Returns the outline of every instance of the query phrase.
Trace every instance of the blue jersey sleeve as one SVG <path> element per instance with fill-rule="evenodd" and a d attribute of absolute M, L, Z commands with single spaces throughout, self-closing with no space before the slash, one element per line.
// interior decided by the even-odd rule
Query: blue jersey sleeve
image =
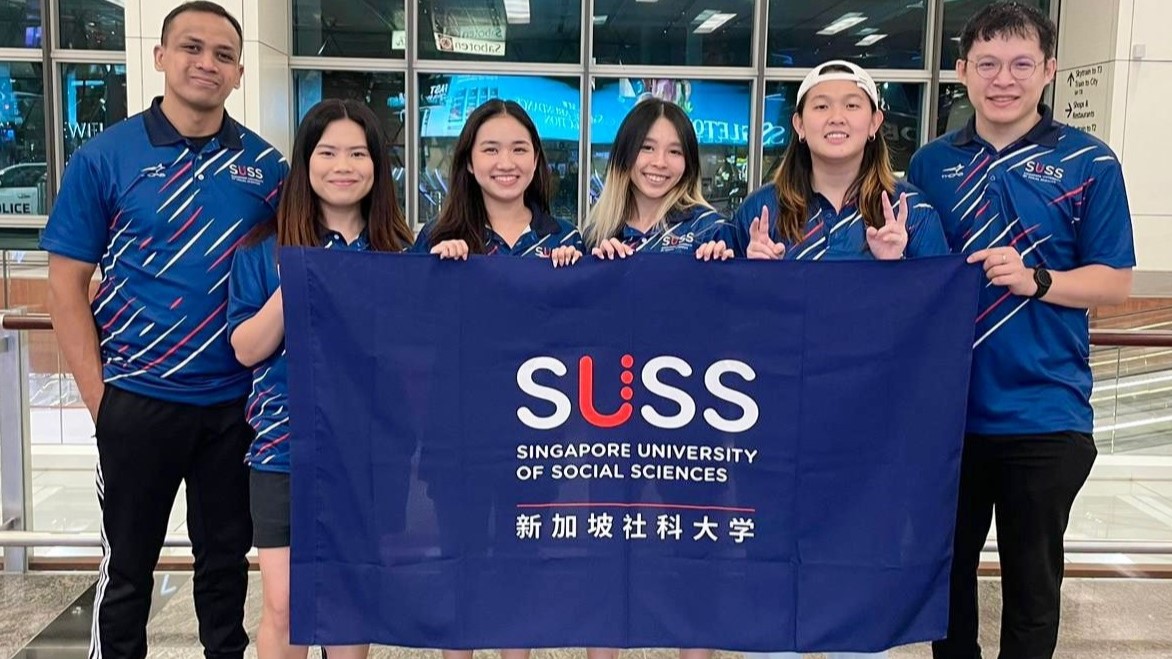
<path fill-rule="evenodd" d="M 573 247 L 584 254 L 587 252 L 585 247 L 581 232 L 573 225 L 568 222 L 559 219 L 558 222 L 563 234 L 558 241 L 558 247 L 568 246 Z"/>
<path fill-rule="evenodd" d="M 693 251 L 708 242 L 724 241 L 728 247 L 735 249 L 733 245 L 729 222 L 718 212 L 714 209 L 705 207 L 697 208 L 694 233 Z"/>
<path fill-rule="evenodd" d="M 111 184 L 106 173 L 102 171 L 101 156 L 93 150 L 84 148 L 74 155 L 66 169 L 59 196 L 56 200 L 40 242 L 41 248 L 51 253 L 87 263 L 97 264 L 101 260 L 110 239 L 110 229 L 114 219 Z"/>
<path fill-rule="evenodd" d="M 921 149 L 913 154 L 910 160 L 904 176 L 907 183 L 915 187 L 920 188 L 923 184 L 923 178 Z"/>
<path fill-rule="evenodd" d="M 727 233 L 736 257 L 741 258 L 745 257 L 749 239 L 748 231 L 751 223 L 756 215 L 750 211 L 748 200 L 736 209 L 728 223 Z"/>
<path fill-rule="evenodd" d="M 940 218 L 936 210 L 928 201 L 926 196 L 909 186 L 902 186 L 901 192 L 908 192 L 907 202 L 910 206 L 907 219 L 908 244 L 905 253 L 908 258 L 916 258 L 945 255 L 951 252 L 944 233 Z"/>
<path fill-rule="evenodd" d="M 1113 156 L 1108 160 L 1100 160 L 1092 170 L 1092 178 L 1083 183 L 1081 213 L 1075 228 L 1077 236 L 1077 263 L 1081 265 L 1100 264 L 1115 268 L 1130 268 L 1136 265 L 1132 221 L 1121 166 Z"/>
<path fill-rule="evenodd" d="M 711 237 L 707 240 L 712 241 L 724 241 L 728 249 L 733 249 L 735 254 L 736 249 L 734 228 L 732 222 L 728 219 L 721 217 L 718 221 L 714 223 Z"/>
<path fill-rule="evenodd" d="M 237 250 L 234 255 L 229 280 L 229 295 L 227 313 L 228 337 L 230 339 L 235 330 L 244 322 L 256 315 L 271 296 L 267 289 L 266 280 L 264 250 L 271 247 L 270 241 L 266 241 L 260 244 Z"/>
<path fill-rule="evenodd" d="M 734 213 L 725 234 L 730 238 L 736 258 L 744 258 L 750 239 L 749 233 L 752 222 L 760 216 L 763 207 L 768 207 L 770 214 L 770 235 L 777 241 L 776 228 L 777 212 L 778 206 L 776 188 L 774 184 L 770 183 L 751 193 Z"/>
<path fill-rule="evenodd" d="M 928 203 L 931 203 L 932 191 L 941 182 L 940 173 L 940 152 L 947 137 L 941 137 L 912 153 L 912 161 L 907 163 L 907 170 L 904 176 L 906 183 L 929 197 Z M 933 160 L 938 161 L 935 165 L 936 174 L 932 174 Z"/>
<path fill-rule="evenodd" d="M 274 216 L 278 213 L 280 198 L 284 194 L 284 190 L 288 177 L 290 169 L 288 163 L 284 158 L 280 158 L 276 166 L 277 172 L 277 181 L 274 187 L 274 193 L 269 196 L 267 200 L 269 205 L 272 209 Z"/>

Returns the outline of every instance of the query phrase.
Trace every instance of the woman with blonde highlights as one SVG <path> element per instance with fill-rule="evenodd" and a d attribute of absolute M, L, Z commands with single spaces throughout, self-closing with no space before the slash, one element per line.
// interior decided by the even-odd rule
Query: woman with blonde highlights
<path fill-rule="evenodd" d="M 701 191 L 699 147 L 692 124 L 680 106 L 651 97 L 637 104 L 620 125 L 607 167 L 605 183 L 598 201 L 591 211 L 584 240 L 596 257 L 605 259 L 624 258 L 640 251 L 695 254 L 696 258 L 704 260 L 732 258 L 733 252 L 725 240 L 726 222 L 705 200 Z"/>

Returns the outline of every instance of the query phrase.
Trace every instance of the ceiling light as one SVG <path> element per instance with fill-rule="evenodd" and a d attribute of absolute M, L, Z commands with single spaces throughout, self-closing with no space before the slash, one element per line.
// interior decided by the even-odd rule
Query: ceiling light
<path fill-rule="evenodd" d="M 713 14 L 709 17 L 693 31 L 697 34 L 705 34 L 713 32 L 735 17 L 736 13 L 718 13 Z"/>
<path fill-rule="evenodd" d="M 838 19 L 827 25 L 821 30 L 816 33 L 820 35 L 834 35 L 866 21 L 867 17 L 863 14 L 859 12 L 848 12 Z"/>
<path fill-rule="evenodd" d="M 855 44 L 856 46 L 865 47 L 870 46 L 883 39 L 889 35 L 882 33 L 876 33 L 864 37 Z"/>

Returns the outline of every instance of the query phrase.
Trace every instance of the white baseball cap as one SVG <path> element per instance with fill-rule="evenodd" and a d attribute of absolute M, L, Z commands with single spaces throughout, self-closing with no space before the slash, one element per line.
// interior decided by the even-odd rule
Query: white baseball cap
<path fill-rule="evenodd" d="M 872 77 L 862 68 L 846 60 L 831 60 L 814 67 L 807 75 L 799 87 L 796 104 L 800 105 L 807 92 L 818 84 L 827 81 L 841 80 L 853 82 L 864 91 L 874 104 L 875 108 L 880 108 L 881 104 L 877 87 Z M 835 70 L 844 67 L 847 71 Z"/>

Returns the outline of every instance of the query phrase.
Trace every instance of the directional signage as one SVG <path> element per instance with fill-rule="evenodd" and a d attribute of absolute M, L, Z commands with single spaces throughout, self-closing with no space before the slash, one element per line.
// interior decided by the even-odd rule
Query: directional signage
<path fill-rule="evenodd" d="M 1106 141 L 1108 132 L 1111 67 L 1105 64 L 1094 64 L 1058 72 L 1056 79 L 1055 118 L 1062 122 L 1095 135 Z"/>

